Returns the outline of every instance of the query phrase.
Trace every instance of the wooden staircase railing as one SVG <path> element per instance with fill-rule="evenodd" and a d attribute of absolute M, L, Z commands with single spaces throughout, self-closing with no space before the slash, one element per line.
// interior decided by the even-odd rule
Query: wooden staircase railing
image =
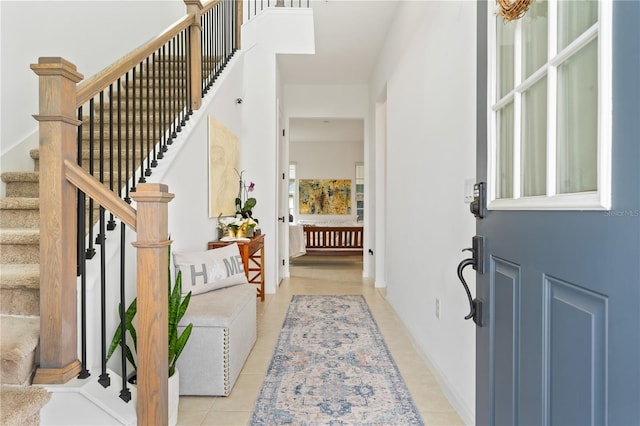
<path fill-rule="evenodd" d="M 74 206 L 83 213 L 85 195 L 100 207 L 103 222 L 105 209 L 137 233 L 137 284 L 138 328 L 146 332 L 138 334 L 137 406 L 138 424 L 159 425 L 167 423 L 168 362 L 167 357 L 167 289 L 168 203 L 173 197 L 165 185 L 145 183 L 144 176 L 148 176 L 151 156 L 156 160 L 155 146 L 168 143 L 157 138 L 175 137 L 176 124 L 187 119 L 185 111 L 199 110 L 202 99 L 235 51 L 240 48 L 240 32 L 243 19 L 243 0 L 184 0 L 188 13 L 160 35 L 85 81 L 74 64 L 57 57 L 40 58 L 31 68 L 39 77 L 39 114 L 34 116 L 39 123 L 40 153 L 40 259 L 41 299 L 40 360 L 33 383 L 46 384 L 65 383 L 86 369 L 78 356 L 77 265 L 73 260 L 83 256 L 76 242 L 84 240 L 84 216 L 74 214 Z M 147 141 L 136 147 L 134 126 L 134 146 L 123 150 L 142 160 L 134 166 L 132 175 L 118 171 L 114 181 L 113 164 L 107 173 L 100 164 L 99 178 L 94 172 L 94 138 L 98 135 L 100 148 L 114 143 L 113 134 L 105 135 L 105 131 L 113 132 L 115 96 L 125 93 L 124 114 L 128 118 L 129 89 L 123 81 L 133 80 L 133 108 L 136 104 L 135 81 L 139 82 L 141 95 L 144 75 L 147 85 L 154 66 L 167 59 L 181 62 L 180 75 L 168 77 L 179 79 L 179 91 L 187 102 L 168 112 L 158 107 L 155 97 L 150 103 L 146 98 L 147 117 L 152 116 L 154 125 L 157 117 L 163 127 L 154 128 L 150 139 L 149 117 L 144 131 L 141 124 L 137 133 Z M 83 140 L 89 134 L 89 172 L 82 168 Z M 216 29 L 230 21 L 231 33 L 224 36 L 221 42 L 214 41 Z M 119 146 L 121 127 L 125 128 L 123 139 L 128 141 L 128 124 L 122 125 L 118 109 L 116 130 Z M 175 39 L 182 49 L 177 54 L 174 46 L 166 56 L 164 46 Z M 90 109 L 88 130 L 79 131 L 86 119 L 82 110 Z M 265 6 L 262 1 L 252 0 L 254 15 Z M 288 0 L 291 7 L 304 7 L 303 0 Z M 166 92 L 166 88 L 152 86 L 151 92 Z M 252 4 L 248 3 L 246 18 L 251 18 Z M 290 6 L 277 0 L 272 6 Z M 128 204 L 131 198 L 136 202 L 136 210 Z M 166 115 L 172 128 L 168 128 L 164 122 Z M 90 220 L 87 228 L 92 229 L 94 222 Z"/>
<path fill-rule="evenodd" d="M 119 188 L 107 187 L 101 170 L 99 179 L 83 169 L 78 163 L 82 107 L 99 95 L 102 109 L 102 94 L 133 68 L 147 60 L 147 69 L 150 56 L 179 33 L 187 34 L 187 54 L 185 90 L 188 94 L 189 110 L 200 108 L 202 96 L 220 71 L 220 57 L 228 58 L 239 45 L 242 16 L 242 1 L 216 0 L 202 3 L 198 0 L 185 0 L 188 14 L 146 45 L 135 50 L 101 72 L 79 84 L 83 77 L 72 63 L 57 57 L 40 58 L 31 68 L 39 77 L 39 114 L 34 116 L 39 123 L 40 153 L 40 243 L 41 315 L 40 360 L 33 382 L 37 384 L 65 383 L 82 372 L 83 366 L 78 357 L 78 322 L 76 262 L 77 254 L 77 217 L 74 213 L 79 190 L 112 214 L 137 233 L 137 270 L 138 328 L 146 331 L 138 335 L 137 404 L 138 424 L 168 424 L 167 406 L 168 376 L 167 334 L 168 242 L 168 203 L 173 197 L 165 185 L 143 183 L 141 170 L 141 181 L 129 195 L 136 203 L 136 210 L 118 196 Z M 235 18 L 235 45 L 204 51 L 202 44 L 202 20 L 217 4 L 225 3 L 224 14 Z M 213 56 L 216 60 L 208 66 L 202 58 Z"/>
<path fill-rule="evenodd" d="M 68 213 L 68 206 L 75 205 L 76 187 L 107 207 L 129 227 L 137 231 L 137 292 L 139 311 L 138 326 L 146 332 L 140 334 L 138 356 L 139 361 L 138 418 L 140 424 L 167 424 L 168 354 L 167 312 L 168 262 L 166 254 L 168 227 L 168 203 L 173 197 L 163 184 L 141 184 L 132 196 L 137 204 L 137 211 L 75 163 L 75 132 L 78 121 L 74 119 L 75 84 L 82 78 L 73 65 L 61 58 L 45 58 L 31 68 L 40 76 L 41 94 L 40 113 L 36 118 L 40 123 L 40 226 L 41 310 L 40 365 L 36 372 L 34 384 L 64 383 L 80 372 L 81 368 L 77 355 L 76 265 L 68 259 L 75 259 L 76 216 Z"/>

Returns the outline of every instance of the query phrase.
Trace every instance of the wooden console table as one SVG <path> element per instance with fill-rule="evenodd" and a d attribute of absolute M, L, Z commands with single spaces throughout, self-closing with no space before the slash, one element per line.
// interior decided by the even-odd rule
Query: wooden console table
<path fill-rule="evenodd" d="M 249 283 L 257 285 L 257 295 L 263 302 L 265 297 L 264 284 L 264 233 L 250 239 L 250 241 L 212 241 L 208 242 L 208 249 L 220 248 L 233 243 L 237 243 L 239 248 L 240 254 L 242 258 L 246 276 Z"/>

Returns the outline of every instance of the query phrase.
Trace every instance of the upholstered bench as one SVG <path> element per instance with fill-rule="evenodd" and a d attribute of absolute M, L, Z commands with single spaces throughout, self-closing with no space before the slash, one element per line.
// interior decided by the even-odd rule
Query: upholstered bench
<path fill-rule="evenodd" d="M 180 374 L 180 395 L 205 395 L 228 396 L 231 391 L 256 340 L 256 288 L 249 284 L 241 284 L 192 296 L 189 306 L 178 327 L 182 329 L 189 323 L 193 324 L 192 334 L 177 363 L 177 368 Z"/>

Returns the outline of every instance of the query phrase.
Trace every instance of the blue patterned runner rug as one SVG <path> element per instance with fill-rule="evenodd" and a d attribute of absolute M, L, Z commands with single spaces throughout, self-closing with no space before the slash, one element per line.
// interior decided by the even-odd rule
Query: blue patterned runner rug
<path fill-rule="evenodd" d="M 291 302 L 269 367 L 251 419 L 250 425 L 423 425 L 421 418 L 365 300 L 362 295 L 294 295 Z"/>

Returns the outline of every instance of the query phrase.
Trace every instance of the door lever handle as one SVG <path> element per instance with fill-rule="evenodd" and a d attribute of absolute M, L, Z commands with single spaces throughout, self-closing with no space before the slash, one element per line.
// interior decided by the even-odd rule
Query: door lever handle
<path fill-rule="evenodd" d="M 281 216 L 283 217 L 278 217 L 278 220 L 283 222 L 284 224 L 285 222 L 285 216 Z"/>
<path fill-rule="evenodd" d="M 471 251 L 472 257 L 462 260 L 457 267 L 457 274 L 464 288 L 469 301 L 470 309 L 470 313 L 464 317 L 465 320 L 472 319 L 477 326 L 482 326 L 482 300 L 476 298 L 472 298 L 468 285 L 463 275 L 463 270 L 468 266 L 472 266 L 474 270 L 481 274 L 484 272 L 484 253 L 485 241 L 483 236 L 473 236 L 473 247 L 464 249 L 461 251 Z"/>
<path fill-rule="evenodd" d="M 463 275 L 463 271 L 465 267 L 470 266 L 474 266 L 476 263 L 475 259 L 469 258 L 461 261 L 457 268 L 457 274 L 464 288 L 468 298 L 470 306 L 470 313 L 463 318 L 466 320 L 473 318 L 475 322 L 476 308 L 473 301 L 469 288 Z M 464 250 L 470 250 L 469 248 Z"/>

